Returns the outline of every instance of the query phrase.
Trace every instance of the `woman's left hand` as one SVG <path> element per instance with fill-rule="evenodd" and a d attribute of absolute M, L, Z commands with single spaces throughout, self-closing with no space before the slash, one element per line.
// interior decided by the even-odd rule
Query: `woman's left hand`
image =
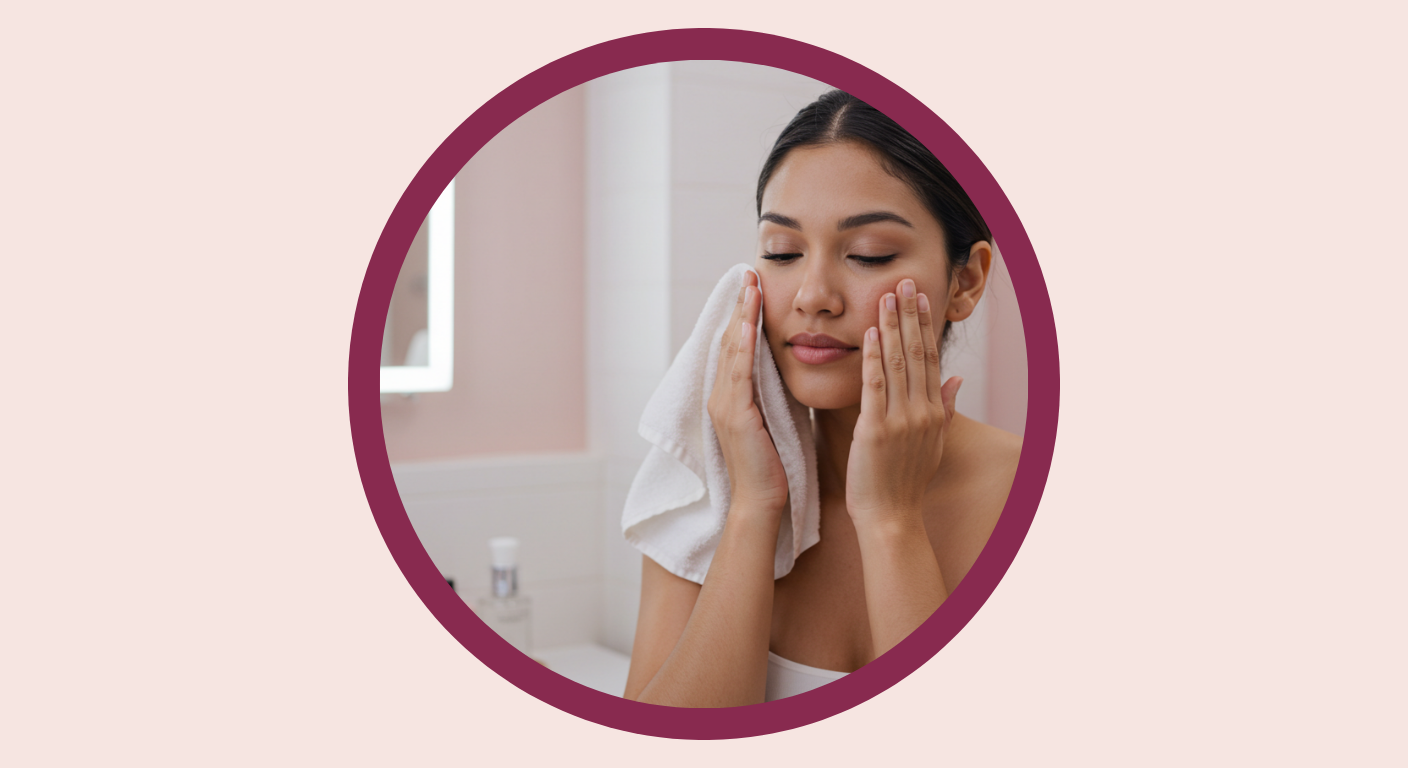
<path fill-rule="evenodd" d="M 922 294 L 917 295 L 914 281 L 905 278 L 894 293 L 880 299 L 879 327 L 867 330 L 863 348 L 863 384 L 861 408 L 849 454 L 846 479 L 846 505 L 857 528 L 922 522 L 922 504 L 926 489 L 938 469 L 946 435 L 953 419 L 955 398 L 963 379 L 955 376 L 941 386 L 938 340 L 929 302 Z"/>

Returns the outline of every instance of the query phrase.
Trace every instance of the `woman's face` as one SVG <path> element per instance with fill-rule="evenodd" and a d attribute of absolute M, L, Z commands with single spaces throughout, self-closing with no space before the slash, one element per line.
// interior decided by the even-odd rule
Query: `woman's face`
<path fill-rule="evenodd" d="M 822 410 L 857 406 L 861 400 L 862 342 L 867 329 L 878 326 L 880 300 L 908 277 L 929 299 L 937 326 L 948 313 L 949 286 L 944 234 L 939 224 L 909 186 L 884 170 L 869 147 L 847 142 L 791 150 L 771 177 L 763 194 L 756 266 L 763 293 L 763 322 L 769 344 L 785 384 L 802 404 Z M 826 336 L 830 339 L 805 338 L 806 334 Z"/>

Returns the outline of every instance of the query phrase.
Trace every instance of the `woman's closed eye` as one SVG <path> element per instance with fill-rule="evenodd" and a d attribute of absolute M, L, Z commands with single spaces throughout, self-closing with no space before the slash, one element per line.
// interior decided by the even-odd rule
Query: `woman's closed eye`
<path fill-rule="evenodd" d="M 878 266 L 886 264 L 894 260 L 898 255 L 897 253 L 883 256 L 864 256 L 852 253 L 849 257 L 866 266 Z M 766 252 L 762 255 L 763 259 L 780 264 L 787 264 L 803 255 L 799 253 L 776 253 Z"/>

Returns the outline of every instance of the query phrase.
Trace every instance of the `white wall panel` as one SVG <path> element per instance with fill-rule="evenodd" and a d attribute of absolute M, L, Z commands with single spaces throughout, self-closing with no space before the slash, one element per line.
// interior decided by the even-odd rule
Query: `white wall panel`
<path fill-rule="evenodd" d="M 520 539 L 519 591 L 533 599 L 533 646 L 553 647 L 593 642 L 600 631 L 603 562 L 599 523 L 604 475 L 604 459 L 587 453 L 495 457 L 393 465 L 393 473 L 408 515 L 424 547 L 443 575 L 455 579 L 457 592 L 469 603 L 488 592 L 490 565 L 488 539 L 497 536 L 514 536 Z"/>

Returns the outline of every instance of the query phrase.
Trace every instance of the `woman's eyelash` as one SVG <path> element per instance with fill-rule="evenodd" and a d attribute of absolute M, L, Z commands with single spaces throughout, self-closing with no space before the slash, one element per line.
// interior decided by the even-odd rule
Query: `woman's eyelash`
<path fill-rule="evenodd" d="M 863 264 L 870 266 L 876 266 L 885 264 L 894 260 L 899 254 L 892 254 L 886 256 L 868 257 L 864 256 L 852 255 L 851 257 Z M 788 262 L 803 255 L 799 253 L 775 253 L 765 252 L 762 257 L 766 260 L 778 262 Z"/>

